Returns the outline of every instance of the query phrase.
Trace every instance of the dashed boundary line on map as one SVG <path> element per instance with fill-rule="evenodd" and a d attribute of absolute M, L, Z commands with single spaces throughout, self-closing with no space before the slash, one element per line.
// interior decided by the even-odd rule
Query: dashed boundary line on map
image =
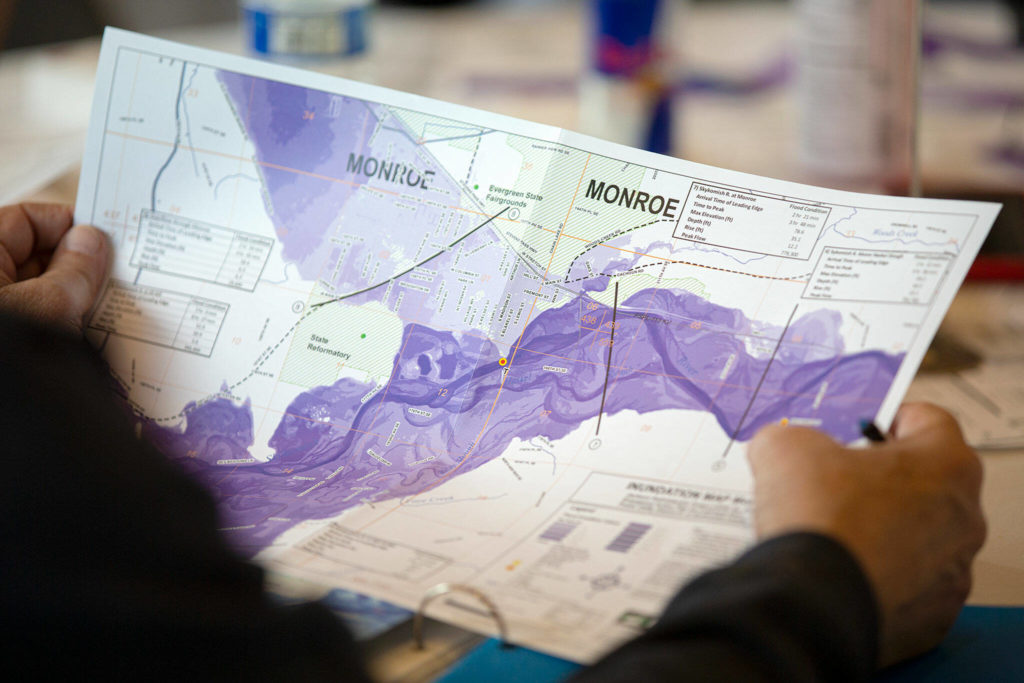
<path fill-rule="evenodd" d="M 764 275 L 692 262 L 667 258 L 641 252 L 636 252 L 609 244 L 610 241 L 629 233 L 658 223 L 671 222 L 665 219 L 659 219 L 650 222 L 614 232 L 608 236 L 592 241 L 588 247 L 574 258 L 567 269 L 565 279 L 560 282 L 564 284 L 570 284 L 598 277 L 615 277 L 629 273 L 637 268 L 641 268 L 659 264 L 648 264 L 632 267 L 628 270 L 617 274 L 599 273 L 576 278 L 572 280 L 568 279 L 577 261 L 586 254 L 600 246 L 648 257 L 666 263 L 686 265 L 756 278 L 797 283 L 805 283 L 805 279 L 799 278 Z M 565 237 L 579 240 L 580 238 L 566 233 Z"/>
<path fill-rule="evenodd" d="M 607 246 L 606 243 L 623 235 L 662 222 L 670 222 L 666 219 L 657 219 L 646 223 L 625 229 L 621 229 L 594 241 L 574 258 L 567 269 L 565 278 L 562 283 L 577 282 L 581 280 L 606 274 L 603 273 L 575 279 L 570 281 L 568 276 L 573 270 L 577 261 L 586 254 L 600 246 Z"/>
<path fill-rule="evenodd" d="M 506 206 L 503 210 L 492 216 L 431 256 L 403 271 L 371 286 L 337 297 L 310 305 L 303 315 L 284 333 L 279 341 L 260 354 L 249 373 L 221 391 L 217 392 L 195 402 L 190 409 L 184 409 L 173 415 L 165 417 L 150 417 L 135 401 L 127 400 L 140 415 L 160 424 L 179 420 L 197 408 L 219 398 L 236 399 L 232 392 L 253 377 L 293 333 L 300 324 L 323 306 L 366 293 L 398 279 L 440 256 L 508 211 L 510 207 Z M 630 232 L 659 223 L 668 221 L 664 219 L 658 219 L 646 223 L 614 232 L 598 241 L 592 241 L 585 251 L 574 257 L 567 272 L 571 272 L 579 258 L 596 248 L 602 246 L 655 259 L 663 263 L 675 263 L 764 279 L 792 282 L 802 282 L 792 278 L 762 275 L 651 255 L 612 246 L 607 242 Z M 601 273 L 580 278 L 570 281 L 567 274 L 564 281 L 550 280 L 542 276 L 542 284 L 563 285 L 598 277 L 615 277 L 635 273 L 638 269 L 661 264 L 642 264 L 616 274 Z M 554 231 L 538 226 L 530 226 L 580 241 L 589 241 L 572 235 L 562 234 L 562 230 Z M 530 262 L 512 246 L 513 251 L 525 264 Z M 498 238 L 505 240 L 506 236 L 497 229 Z M 371 110 L 379 125 L 383 121 Z M 448 175 L 458 186 L 460 181 Z M 438 162 L 439 168 L 445 169 L 444 165 Z M 395 128 L 396 132 L 406 132 Z"/>
<path fill-rule="evenodd" d="M 368 292 L 400 278 L 445 253 L 508 211 L 512 207 L 506 207 L 469 231 L 448 245 L 432 255 L 401 272 L 366 288 L 311 305 L 310 309 L 314 309 Z"/>
<path fill-rule="evenodd" d="M 660 267 L 664 268 L 667 264 L 661 263 L 647 263 L 649 264 L 636 265 L 632 266 L 628 269 L 617 273 L 594 273 L 571 280 L 565 280 L 561 284 L 573 284 L 585 280 L 594 279 L 599 277 L 616 278 L 624 276 L 638 274 L 638 270 L 651 267 Z"/>
<path fill-rule="evenodd" d="M 191 406 L 183 409 L 176 414 L 164 417 L 154 417 L 147 415 L 137 403 L 129 400 L 140 416 L 145 418 L 155 423 L 164 423 L 177 421 L 185 417 L 191 412 L 212 401 L 222 398 L 233 400 L 237 398 L 233 394 L 234 390 L 253 377 L 262 367 L 268 359 L 274 355 L 281 346 L 292 334 L 300 324 L 318 310 L 311 307 L 290 327 L 274 345 L 267 348 L 257 359 L 250 372 L 240 379 L 228 386 L 223 390 L 207 396 L 194 402 Z"/>
<path fill-rule="evenodd" d="M 223 390 L 210 395 L 194 403 L 191 409 L 184 409 L 173 415 L 165 417 L 147 417 L 136 403 L 130 402 L 141 415 L 157 423 L 176 421 L 202 405 L 219 398 L 235 399 L 232 392 L 255 375 L 267 361 L 295 331 L 299 325 L 325 305 L 333 303 L 371 291 L 398 279 L 445 253 L 508 211 L 511 207 L 507 206 L 499 212 L 491 216 L 436 253 L 399 273 L 368 287 L 311 305 L 307 309 L 283 335 L 279 341 L 260 354 L 249 373 Z"/>
<path fill-rule="evenodd" d="M 679 260 L 669 259 L 651 255 L 646 255 L 652 258 L 658 259 L 670 263 L 693 266 L 727 273 L 738 274 L 754 278 L 788 282 L 797 283 L 805 283 L 805 281 L 787 277 L 774 276 L 757 274 L 736 270 Z"/>

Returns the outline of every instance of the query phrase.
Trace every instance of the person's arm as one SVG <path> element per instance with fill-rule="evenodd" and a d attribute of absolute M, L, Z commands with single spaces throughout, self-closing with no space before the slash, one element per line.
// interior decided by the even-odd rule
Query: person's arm
<path fill-rule="evenodd" d="M 877 612 L 871 589 L 854 559 L 834 539 L 818 534 L 796 532 L 764 541 L 727 566 L 705 573 L 690 583 L 671 601 L 655 626 L 579 674 L 577 679 L 588 683 L 602 681 L 774 681 L 794 683 L 805 681 L 865 681 L 873 671 L 877 647 Z"/>
<path fill-rule="evenodd" d="M 27 203 L 0 208 L 0 311 L 16 314 L 73 332 L 81 332 L 84 317 L 96 299 L 106 271 L 109 251 L 104 234 L 94 226 L 74 225 L 71 207 L 59 205 Z"/>
<path fill-rule="evenodd" d="M 232 557 L 217 532 L 211 499 L 150 448 L 137 441 L 106 395 L 102 366 L 75 336 L 100 287 L 107 253 L 101 232 L 72 224 L 70 210 L 38 205 L 0 209 L 0 307 L 65 329 L 62 335 L 9 316 L 0 319 L 0 374 L 4 379 L 0 417 L 7 467 L 0 494 L 0 527 L 6 555 L 0 565 L 0 601 L 21 621 L 5 620 L 5 644 L 23 647 L 17 662 L 45 667 L 75 661 L 149 667 L 149 674 L 200 670 L 309 678 L 342 667 L 357 680 L 366 676 L 344 629 L 319 607 L 280 610 L 266 603 L 259 570 Z M 581 675 L 594 680 L 676 680 L 682 678 L 732 680 L 857 680 L 882 665 L 916 654 L 936 644 L 952 623 L 969 590 L 971 562 L 986 534 L 979 507 L 980 465 L 950 416 L 936 407 L 905 406 L 893 428 L 893 441 L 867 450 L 846 450 L 818 431 L 796 428 L 767 428 L 751 442 L 748 452 L 754 475 L 756 525 L 763 542 L 731 565 L 703 576 L 682 590 L 650 632 L 616 651 Z M 62 643 L 61 658 L 28 656 L 53 646 Z"/>
<path fill-rule="evenodd" d="M 277 606 L 264 593 L 262 570 L 235 557 L 219 532 L 217 513 L 211 496 L 136 435 L 129 420 L 115 403 L 108 371 L 78 332 L 102 282 L 107 250 L 101 232 L 88 227 L 71 228 L 71 211 L 58 207 L 33 205 L 0 209 L 0 432 L 3 474 L 0 478 L 0 630 L 6 676 L 18 680 L 91 679 L 116 680 L 368 680 L 359 652 L 343 624 L 323 605 Z"/>
<path fill-rule="evenodd" d="M 932 404 L 919 403 L 902 406 L 893 424 L 889 441 L 863 449 L 845 449 L 817 430 L 773 426 L 765 429 L 751 442 L 748 454 L 755 478 L 755 521 L 758 534 L 764 538 L 795 530 L 815 531 L 834 537 L 844 545 L 858 561 L 873 588 L 880 611 L 879 663 L 885 666 L 919 654 L 937 645 L 953 624 L 971 589 L 971 563 L 985 541 L 986 527 L 980 504 L 982 468 L 976 453 L 967 445 L 953 416 Z"/>
<path fill-rule="evenodd" d="M 808 429 L 773 427 L 761 431 L 747 449 L 755 479 L 755 513 L 758 535 L 765 540 L 730 565 L 703 575 L 682 589 L 650 632 L 628 643 L 580 675 L 584 681 L 707 679 L 738 681 L 789 681 L 866 680 L 876 668 L 919 654 L 936 645 L 951 626 L 969 592 L 971 562 L 985 539 L 985 526 L 980 509 L 981 465 L 949 414 L 931 405 L 904 405 L 894 425 L 890 442 L 866 449 L 845 449 L 820 432 Z"/>

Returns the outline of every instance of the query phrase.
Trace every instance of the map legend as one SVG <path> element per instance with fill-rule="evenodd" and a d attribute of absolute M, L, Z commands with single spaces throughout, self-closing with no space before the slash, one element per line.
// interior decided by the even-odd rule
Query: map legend
<path fill-rule="evenodd" d="M 117 335 L 208 357 L 211 353 L 229 308 L 227 304 L 182 293 L 111 280 L 90 323 L 88 328 L 113 333 Z"/>
<path fill-rule="evenodd" d="M 827 223 L 831 210 L 824 206 L 732 188 L 693 182 L 685 201 L 682 214 L 673 236 L 677 238 L 722 247 L 795 259 L 808 260 L 821 232 Z M 765 229 L 772 224 L 773 230 Z"/>
<path fill-rule="evenodd" d="M 802 298 L 812 299 L 929 305 L 938 289 L 953 259 L 952 255 L 940 253 L 922 253 L 825 247 Z"/>
<path fill-rule="evenodd" d="M 165 213 L 143 210 L 141 214 L 138 241 L 130 262 L 133 266 L 250 291 L 254 290 L 274 243 L 270 239 L 240 232 Z"/>

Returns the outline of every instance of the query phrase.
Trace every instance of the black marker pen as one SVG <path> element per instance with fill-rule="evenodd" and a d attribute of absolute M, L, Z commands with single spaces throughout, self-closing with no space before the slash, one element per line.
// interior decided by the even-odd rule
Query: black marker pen
<path fill-rule="evenodd" d="M 886 437 L 879 429 L 873 421 L 864 419 L 860 421 L 860 430 L 862 435 L 872 442 L 877 443 L 881 443 L 886 441 Z"/>

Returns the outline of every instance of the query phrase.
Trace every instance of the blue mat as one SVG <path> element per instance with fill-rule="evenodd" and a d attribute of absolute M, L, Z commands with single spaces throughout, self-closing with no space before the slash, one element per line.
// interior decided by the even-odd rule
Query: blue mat
<path fill-rule="evenodd" d="M 1024 681 L 1024 617 L 1024 608 L 972 607 L 964 609 L 949 635 L 937 649 L 921 657 L 881 672 L 875 680 L 881 683 L 898 683 L 909 681 Z M 471 651 L 447 672 L 437 679 L 438 683 L 476 683 L 484 680 L 494 683 L 530 681 L 537 683 L 563 681 L 581 667 L 575 663 L 520 647 L 505 648 L 492 638 Z"/>
<path fill-rule="evenodd" d="M 1024 681 L 1024 607 L 979 607 L 969 606 L 964 608 L 950 633 L 938 648 L 918 658 L 883 671 L 874 679 L 882 683 L 893 683 L 909 681 Z"/>
<path fill-rule="evenodd" d="M 533 683 L 544 683 L 564 680 L 581 667 L 573 662 L 520 647 L 503 647 L 498 640 L 489 639 L 469 652 L 450 669 L 438 678 L 434 683 L 477 683 L 484 681 L 495 683 L 531 681 Z"/>

